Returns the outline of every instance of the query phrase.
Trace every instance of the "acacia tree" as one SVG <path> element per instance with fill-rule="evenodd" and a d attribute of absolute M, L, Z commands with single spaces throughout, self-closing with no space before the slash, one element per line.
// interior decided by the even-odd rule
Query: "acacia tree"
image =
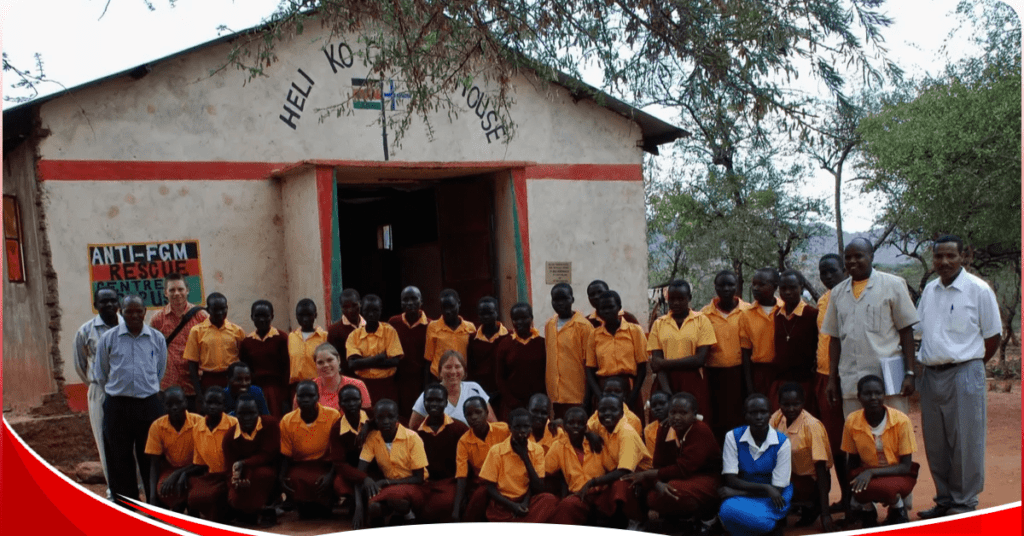
<path fill-rule="evenodd" d="M 837 99 L 827 100 L 817 99 L 809 106 L 814 112 L 810 124 L 799 133 L 799 151 L 810 159 L 812 163 L 832 176 L 834 183 L 833 210 L 838 254 L 842 255 L 845 248 L 842 212 L 842 195 L 844 186 L 859 177 L 847 177 L 846 171 L 853 170 L 860 161 L 860 152 L 863 138 L 858 128 L 859 121 L 869 114 L 877 112 L 886 103 L 905 102 L 908 98 L 908 88 L 902 79 L 894 79 L 895 86 L 886 91 L 863 87 L 848 103 Z M 875 241 L 876 248 L 887 242 L 899 218 L 897 213 L 886 219 L 887 224 Z"/>
<path fill-rule="evenodd" d="M 724 106 L 707 111 L 690 110 L 689 118 L 695 128 L 693 137 L 677 142 L 676 150 L 697 161 L 696 165 L 679 164 L 652 187 L 648 202 L 648 226 L 653 255 L 668 253 L 671 263 L 652 258 L 651 283 L 667 280 L 697 267 L 700 276 L 706 276 L 727 267 L 737 274 L 738 293 L 742 294 L 745 273 L 766 266 L 788 269 L 790 254 L 821 229 L 811 221 L 825 211 L 825 203 L 798 194 L 805 170 L 797 164 L 781 169 L 776 162 L 789 151 L 780 143 L 765 143 L 761 137 L 746 130 Z"/>
<path fill-rule="evenodd" d="M 3 99 L 8 102 L 17 103 L 27 102 L 39 96 L 42 90 L 41 86 L 48 83 L 52 83 L 64 88 L 62 84 L 49 78 L 45 72 L 42 56 L 38 52 L 34 56 L 34 64 L 30 67 L 16 65 L 9 60 L 7 53 L 2 52 L 2 71 L 12 76 L 15 80 L 7 86 L 15 92 L 14 96 L 6 91 Z"/>
<path fill-rule="evenodd" d="M 833 65 L 850 64 L 868 78 L 881 79 L 883 73 L 899 71 L 890 61 L 877 68 L 870 59 L 881 43 L 879 29 L 891 22 L 878 11 L 884 0 L 809 0 L 798 3 L 781 3 L 770 0 L 488 0 L 365 2 L 351 0 L 308 0 L 284 2 L 261 30 L 236 40 L 227 64 L 245 70 L 251 77 L 262 76 L 264 69 L 275 60 L 274 47 L 313 23 L 327 27 L 335 35 L 358 35 L 359 47 L 353 52 L 365 64 L 369 78 L 399 77 L 411 95 L 404 114 L 420 116 L 429 129 L 429 116 L 439 111 L 459 113 L 451 95 L 470 80 L 488 79 L 490 96 L 499 110 L 511 105 L 510 82 L 515 75 L 526 72 L 567 84 L 580 94 L 591 94 L 593 90 L 560 75 L 558 70 L 579 79 L 584 65 L 595 64 L 603 71 L 603 88 L 627 96 L 635 103 L 704 106 L 724 90 L 730 93 L 733 106 L 745 112 L 753 123 L 775 112 L 799 123 L 806 118 L 784 86 L 803 69 L 809 69 L 843 102 L 843 78 Z M 326 111 L 341 114 L 348 104 L 341 101 Z M 392 119 L 408 126 L 408 119 L 392 114 Z"/>
<path fill-rule="evenodd" d="M 982 40 L 982 54 L 949 66 L 944 74 L 921 81 L 912 101 L 885 106 L 879 113 L 861 120 L 858 130 L 864 138 L 865 163 L 870 173 L 865 189 L 883 193 L 891 208 L 883 213 L 881 221 L 898 229 L 890 243 L 903 248 L 927 268 L 918 289 L 923 289 L 929 274 L 926 258 L 931 252 L 919 245 L 946 233 L 959 234 L 969 246 L 968 255 L 969 266 L 990 279 L 1007 269 L 1017 276 L 1002 286 L 1000 299 L 1003 303 L 1004 347 L 1014 332 L 1013 320 L 1020 302 L 1020 269 L 1021 88 L 1020 21 L 1006 4 L 985 1 L 980 13 L 969 10 L 972 6 L 964 2 L 957 10 L 966 17 L 969 26 L 981 27 L 973 35 Z"/>
<path fill-rule="evenodd" d="M 834 203 L 833 207 L 838 250 L 841 255 L 844 249 L 844 241 L 842 219 L 842 192 L 844 167 L 862 141 L 856 130 L 857 121 L 862 108 L 855 107 L 836 101 L 834 105 L 827 107 L 819 103 L 818 107 L 822 112 L 821 124 L 812 130 L 808 130 L 806 135 L 801 139 L 800 151 L 808 156 L 822 169 L 829 173 L 834 178 Z"/>

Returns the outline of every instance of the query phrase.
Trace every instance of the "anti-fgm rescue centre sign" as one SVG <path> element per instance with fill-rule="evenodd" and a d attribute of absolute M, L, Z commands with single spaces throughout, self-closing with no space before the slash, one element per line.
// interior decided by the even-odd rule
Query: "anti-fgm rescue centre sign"
<path fill-rule="evenodd" d="M 90 300 L 97 290 L 103 288 L 115 289 L 119 295 L 136 294 L 141 296 L 148 309 L 160 308 L 168 304 L 164 292 L 164 277 L 170 273 L 181 273 L 189 289 L 188 302 L 195 304 L 203 303 L 204 297 L 198 240 L 180 240 L 178 241 L 130 243 L 122 244 L 88 244 L 91 289 Z"/>

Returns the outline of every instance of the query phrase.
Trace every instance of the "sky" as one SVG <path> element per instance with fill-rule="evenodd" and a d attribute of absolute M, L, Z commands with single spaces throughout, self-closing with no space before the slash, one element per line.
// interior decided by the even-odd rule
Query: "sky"
<path fill-rule="evenodd" d="M 106 0 L 0 0 L 1 27 L 0 46 L 15 66 L 34 66 L 34 53 L 42 54 L 47 77 L 71 87 L 169 55 L 220 36 L 217 28 L 222 25 L 234 30 L 241 30 L 258 24 L 276 8 L 279 0 L 177 0 L 172 8 L 168 0 L 151 0 L 156 11 L 150 11 L 143 0 L 110 0 L 108 7 Z M 939 51 L 945 38 L 958 22 L 953 15 L 957 0 L 889 0 L 883 10 L 896 21 L 883 31 L 890 54 L 909 76 L 938 73 L 948 61 Z M 850 190 L 844 194 L 844 228 L 852 232 L 868 231 L 872 221 L 871 201 Z M 821 171 L 808 184 L 806 194 L 830 199 L 833 187 L 831 176 Z M 670 112 L 650 108 L 650 113 L 670 122 L 675 122 Z M 45 93 L 61 90 L 60 86 L 51 84 L 43 88 Z M 12 80 L 5 76 L 2 88 L 7 95 Z M 1010 4 L 1020 13 L 1023 0 L 1011 0 Z M 804 87 L 811 92 L 824 90 L 812 84 Z M 957 45 L 952 52 L 957 54 L 965 52 Z M 599 77 L 588 82 L 599 86 Z M 4 101 L 4 109 L 13 105 Z"/>

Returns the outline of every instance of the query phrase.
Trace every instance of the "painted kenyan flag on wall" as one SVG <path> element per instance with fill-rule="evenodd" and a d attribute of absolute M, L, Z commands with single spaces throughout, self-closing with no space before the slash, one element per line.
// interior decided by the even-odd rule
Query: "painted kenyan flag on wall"
<path fill-rule="evenodd" d="M 356 78 L 352 78 L 353 92 L 353 108 L 360 109 L 381 110 L 383 104 L 393 111 L 401 104 L 402 100 L 411 98 L 411 93 L 396 91 L 394 80 L 389 79 L 383 86 L 382 94 L 382 85 L 379 80 Z"/>
<path fill-rule="evenodd" d="M 382 110 L 382 102 L 381 89 L 379 81 L 361 78 L 352 78 L 353 93 L 352 98 L 354 109 Z"/>

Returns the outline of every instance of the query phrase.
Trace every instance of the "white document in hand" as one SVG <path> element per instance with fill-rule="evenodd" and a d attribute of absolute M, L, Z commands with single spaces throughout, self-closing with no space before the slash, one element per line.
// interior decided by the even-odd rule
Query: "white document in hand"
<path fill-rule="evenodd" d="M 899 355 L 880 359 L 885 392 L 886 397 L 900 394 L 902 387 L 902 383 L 905 376 L 905 370 L 902 356 Z"/>

